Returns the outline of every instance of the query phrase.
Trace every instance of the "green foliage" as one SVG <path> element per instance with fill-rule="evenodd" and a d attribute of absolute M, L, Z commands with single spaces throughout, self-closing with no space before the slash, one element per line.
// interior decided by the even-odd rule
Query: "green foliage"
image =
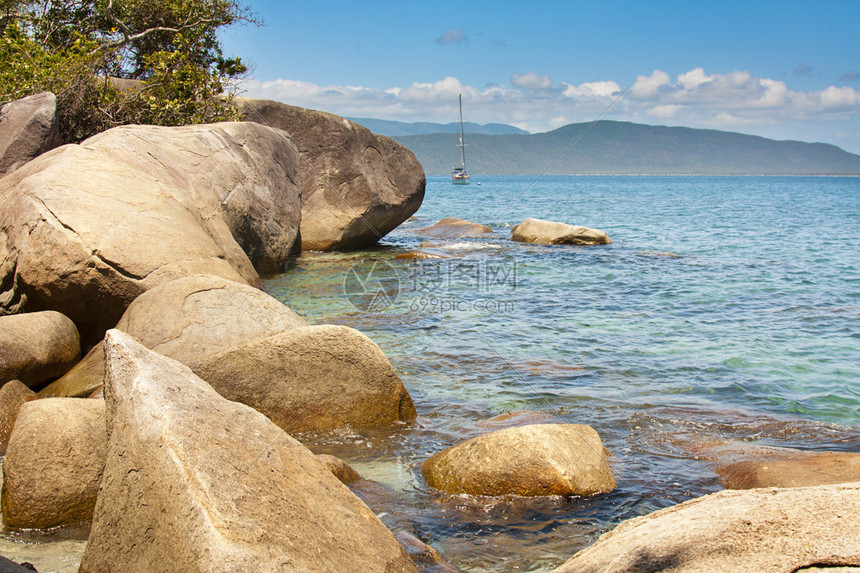
<path fill-rule="evenodd" d="M 57 96 L 63 136 L 66 141 L 78 141 L 116 125 L 135 123 L 166 125 L 178 125 L 236 119 L 236 111 L 230 103 L 233 93 L 231 82 L 247 71 L 240 58 L 224 58 L 217 36 L 219 29 L 242 21 L 255 22 L 248 11 L 238 0 L 94 0 L 38 1 L 0 0 L 0 104 L 42 91 L 53 91 Z"/>

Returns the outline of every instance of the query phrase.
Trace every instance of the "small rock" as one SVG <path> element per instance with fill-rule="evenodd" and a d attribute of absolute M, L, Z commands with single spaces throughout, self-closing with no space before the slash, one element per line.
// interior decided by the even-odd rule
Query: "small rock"
<path fill-rule="evenodd" d="M 0 384 L 16 379 L 31 388 L 36 388 L 64 374 L 76 364 L 80 358 L 81 350 L 80 338 L 77 329 L 72 321 L 62 314 L 52 311 L 44 311 L 16 315 L 0 316 Z"/>
<path fill-rule="evenodd" d="M 325 464 L 332 473 L 336 477 L 345 485 L 349 485 L 363 478 L 351 467 L 351 466 L 341 459 L 331 455 L 325 454 L 317 454 L 317 458 Z"/>
<path fill-rule="evenodd" d="M 503 429 L 478 436 L 436 454 L 422 464 L 422 473 L 429 486 L 450 493 L 463 493 L 475 495 L 516 495 L 527 496 L 550 495 L 591 495 L 613 491 L 616 486 L 607 458 L 608 454 L 595 430 L 589 426 L 569 424 L 540 424 Z"/>
<path fill-rule="evenodd" d="M 435 549 L 422 541 L 414 535 L 401 529 L 394 531 L 394 536 L 400 544 L 406 551 L 421 573 L 457 573 L 461 570 L 451 564 Z"/>
<path fill-rule="evenodd" d="M 447 217 L 442 219 L 432 226 L 413 231 L 418 234 L 438 239 L 453 239 L 458 238 L 480 236 L 481 234 L 492 233 L 492 229 L 488 226 L 452 217 Z"/>
<path fill-rule="evenodd" d="M 5 526 L 13 528 L 40 529 L 88 522 L 92 517 L 105 460 L 107 437 L 105 430 L 105 405 L 104 401 L 69 398 L 47 398 L 24 404 L 20 409 L 3 462 L 2 513 Z"/>
<path fill-rule="evenodd" d="M 787 453 L 782 457 L 773 456 L 763 460 L 746 460 L 722 465 L 717 468 L 721 483 L 728 489 L 748 489 L 768 487 L 798 487 L 853 482 L 860 482 L 860 453 L 838 452 L 809 452 L 795 451 Z"/>
<path fill-rule="evenodd" d="M 557 222 L 528 218 L 512 228 L 512 240 L 517 242 L 547 244 L 568 245 L 603 245 L 612 243 L 610 239 L 603 231 Z"/>
<path fill-rule="evenodd" d="M 20 407 L 25 403 L 37 399 L 39 396 L 18 380 L 13 380 L 0 387 L 0 455 L 5 454 L 10 436 L 16 420 Z"/>

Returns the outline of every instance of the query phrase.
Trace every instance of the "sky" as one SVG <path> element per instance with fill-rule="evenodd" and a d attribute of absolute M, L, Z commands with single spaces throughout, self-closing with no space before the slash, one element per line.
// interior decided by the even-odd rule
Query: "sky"
<path fill-rule="evenodd" d="M 252 70 L 240 87 L 243 95 L 274 100 L 351 117 L 448 123 L 458 119 L 457 96 L 462 93 L 465 121 L 511 124 L 531 132 L 544 132 L 571 123 L 603 119 L 742 132 L 772 138 L 831 143 L 860 155 L 860 0 L 625 1 L 613 0 L 448 1 L 328 0 L 307 1 L 245 0 L 245 4 L 264 22 L 262 26 L 245 25 L 230 28 L 221 35 L 224 54 L 241 57 Z"/>

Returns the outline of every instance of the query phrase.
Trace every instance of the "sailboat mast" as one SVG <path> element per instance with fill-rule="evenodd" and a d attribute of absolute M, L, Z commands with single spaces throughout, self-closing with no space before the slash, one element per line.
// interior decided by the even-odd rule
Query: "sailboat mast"
<path fill-rule="evenodd" d="M 464 135 L 463 128 L 462 105 L 462 94 L 459 94 L 459 104 L 460 126 L 460 136 L 461 158 L 461 165 L 465 171 L 466 164 L 465 161 L 465 152 Z"/>

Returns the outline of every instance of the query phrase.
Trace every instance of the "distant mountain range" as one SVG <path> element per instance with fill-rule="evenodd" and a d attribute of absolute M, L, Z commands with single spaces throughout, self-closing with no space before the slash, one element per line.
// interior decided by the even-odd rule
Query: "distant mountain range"
<path fill-rule="evenodd" d="M 445 124 L 426 122 L 417 122 L 413 123 L 365 118 L 346 118 L 366 127 L 374 133 L 391 137 L 437 133 L 459 133 L 459 122 L 454 122 Z M 493 123 L 489 124 L 480 124 L 468 122 L 464 122 L 464 132 L 471 134 L 504 135 L 509 134 L 528 134 L 528 132 L 510 125 Z"/>
<path fill-rule="evenodd" d="M 530 134 L 525 133 L 491 134 L 481 133 L 470 124 L 466 128 L 466 151 L 468 170 L 473 175 L 516 174 L 578 174 L 805 175 L 860 175 L 860 157 L 829 144 L 771 140 L 761 137 L 723 131 L 646 125 L 612 121 L 599 121 L 593 124 L 571 124 L 548 133 Z M 457 123 L 444 125 L 450 132 L 403 135 L 388 131 L 392 137 L 414 152 L 428 175 L 447 175 L 459 157 Z M 393 128 L 420 130 L 439 129 L 442 124 L 406 124 L 398 122 L 381 122 Z M 387 133 L 372 126 L 380 120 L 355 119 L 377 133 Z M 494 124 L 492 129 L 518 129 Z"/>

